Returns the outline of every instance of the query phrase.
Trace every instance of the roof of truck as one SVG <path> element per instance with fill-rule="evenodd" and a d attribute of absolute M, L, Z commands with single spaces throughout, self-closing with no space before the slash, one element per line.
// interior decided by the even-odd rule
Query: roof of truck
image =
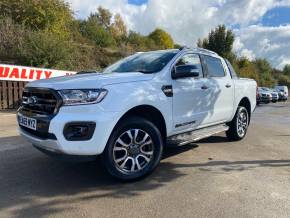
<path fill-rule="evenodd" d="M 161 50 L 149 51 L 145 51 L 135 52 L 138 53 L 155 52 L 175 52 L 177 53 L 183 51 L 190 51 L 198 53 L 200 53 L 208 55 L 216 56 L 220 57 L 219 56 L 217 53 L 207 49 L 195 47 L 191 48 L 192 47 L 183 46 L 185 47 L 182 47 L 178 49 L 167 49 Z"/>

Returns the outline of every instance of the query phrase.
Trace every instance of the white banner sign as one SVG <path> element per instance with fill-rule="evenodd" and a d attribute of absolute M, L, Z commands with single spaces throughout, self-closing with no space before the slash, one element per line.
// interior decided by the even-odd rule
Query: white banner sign
<path fill-rule="evenodd" d="M 19 81 L 30 81 L 42 79 L 46 79 L 54 77 L 72 75 L 72 74 L 76 74 L 77 72 L 70 71 L 66 71 L 47 69 L 30 67 L 16 66 L 12 65 L 0 64 L 0 80 Z"/>

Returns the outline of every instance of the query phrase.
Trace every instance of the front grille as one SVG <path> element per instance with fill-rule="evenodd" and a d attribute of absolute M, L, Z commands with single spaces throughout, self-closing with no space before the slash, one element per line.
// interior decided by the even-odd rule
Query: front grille
<path fill-rule="evenodd" d="M 54 91 L 49 89 L 31 88 L 27 88 L 23 91 L 22 102 L 22 110 L 34 113 L 36 114 L 51 115 L 55 113 L 59 105 L 60 101 L 57 95 Z"/>

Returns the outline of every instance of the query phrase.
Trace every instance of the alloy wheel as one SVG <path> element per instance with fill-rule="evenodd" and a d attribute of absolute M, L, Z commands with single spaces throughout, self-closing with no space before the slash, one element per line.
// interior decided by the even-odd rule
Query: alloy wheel
<path fill-rule="evenodd" d="M 118 170 L 124 173 L 134 173 L 138 172 L 142 170 L 152 161 L 154 152 L 154 145 L 152 140 L 149 134 L 143 130 L 139 129 L 129 129 L 120 135 L 115 142 L 113 149 L 113 159 L 116 166 Z"/>
<path fill-rule="evenodd" d="M 243 137 L 246 133 L 246 131 L 248 127 L 248 115 L 247 111 L 243 110 L 241 111 L 240 112 L 238 116 L 237 123 L 237 132 L 239 136 L 239 137 Z"/>

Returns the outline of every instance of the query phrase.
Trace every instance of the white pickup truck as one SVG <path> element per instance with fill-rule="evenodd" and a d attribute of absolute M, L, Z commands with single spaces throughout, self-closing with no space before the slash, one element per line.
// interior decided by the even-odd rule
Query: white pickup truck
<path fill-rule="evenodd" d="M 18 111 L 19 133 L 29 140 L 37 149 L 50 154 L 58 154 L 92 156 L 101 155 L 105 167 L 111 175 L 123 180 L 130 180 L 142 177 L 153 171 L 161 160 L 163 148 L 168 143 L 186 144 L 212 135 L 224 131 L 230 140 L 239 140 L 245 137 L 252 113 L 256 106 L 256 91 L 257 85 L 254 80 L 238 78 L 229 62 L 209 50 L 184 48 L 138 53 L 123 59 L 110 66 L 100 73 L 82 74 L 36 81 L 27 84 L 23 92 L 22 105 Z"/>

